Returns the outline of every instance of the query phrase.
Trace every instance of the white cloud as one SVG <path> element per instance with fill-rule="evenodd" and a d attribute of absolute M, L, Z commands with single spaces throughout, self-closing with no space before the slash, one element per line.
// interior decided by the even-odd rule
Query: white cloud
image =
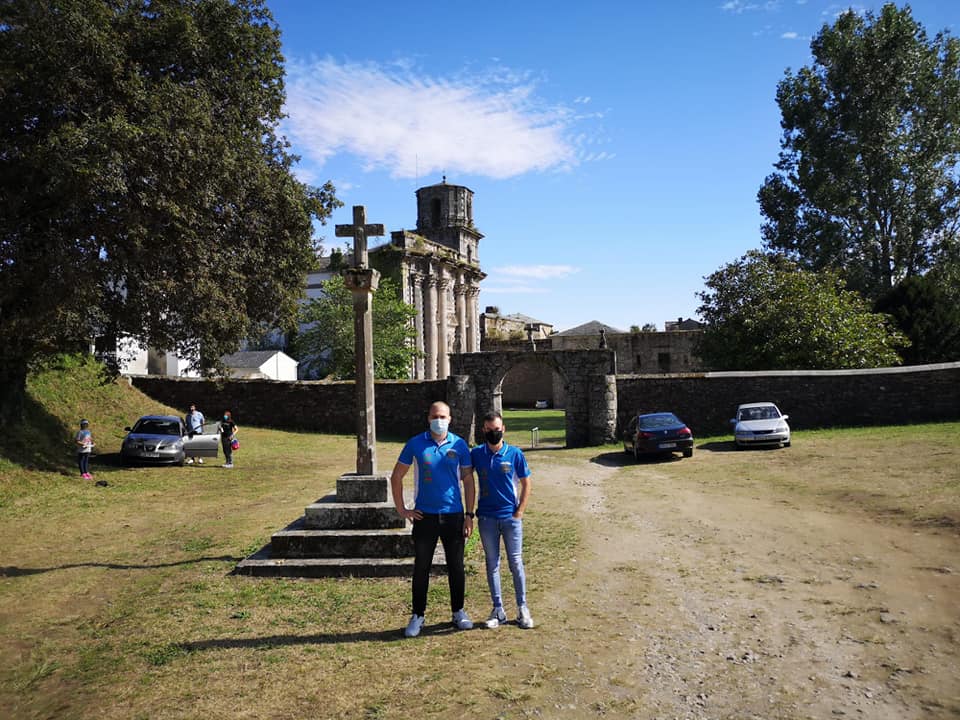
<path fill-rule="evenodd" d="M 798 33 L 792 31 L 788 31 L 781 34 L 781 39 L 786 39 L 793 40 L 801 38 Z"/>
<path fill-rule="evenodd" d="M 535 80 L 503 67 L 484 72 L 441 79 L 417 75 L 409 63 L 393 63 L 388 67 L 375 64 L 339 63 L 329 58 L 308 63 L 288 62 L 285 132 L 306 160 L 319 167 L 335 154 L 348 153 L 358 156 L 365 170 L 385 168 L 393 177 L 412 177 L 447 172 L 506 178 L 533 171 L 567 169 L 585 161 L 570 137 L 573 124 L 585 119 L 566 106 L 549 105 L 535 95 Z"/>
<path fill-rule="evenodd" d="M 490 272 L 491 275 L 505 275 L 511 277 L 528 278 L 540 280 L 562 278 L 577 272 L 577 268 L 567 265 L 530 265 L 528 266 L 505 266 L 493 268 Z"/>
<path fill-rule="evenodd" d="M 762 11 L 774 11 L 778 9 L 780 5 L 780 0 L 768 0 L 765 2 L 747 2 L 744 0 L 729 0 L 721 5 L 720 9 L 727 12 L 731 12 L 735 14 L 741 14 L 745 12 Z"/>

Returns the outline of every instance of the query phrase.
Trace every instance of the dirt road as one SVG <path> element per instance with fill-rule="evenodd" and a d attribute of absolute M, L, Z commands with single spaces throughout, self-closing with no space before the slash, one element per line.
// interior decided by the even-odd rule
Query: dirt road
<path fill-rule="evenodd" d="M 512 654 L 508 664 L 523 689 L 502 691 L 512 710 L 502 716 L 690 718 L 819 718 L 858 717 L 882 720 L 960 717 L 960 666 L 956 644 L 960 630 L 960 541 L 956 527 L 920 526 L 863 511 L 855 502 L 827 506 L 816 496 L 785 492 L 746 477 L 725 485 L 703 480 L 732 463 L 743 463 L 745 453 L 698 452 L 693 459 L 638 464 L 612 452 L 592 458 L 587 469 L 544 453 L 534 455 L 536 507 L 577 517 L 584 540 L 564 568 L 570 580 L 540 597 L 535 611 L 543 622 L 522 652 Z M 776 461 L 774 453 L 760 452 L 747 461 L 761 464 Z"/>

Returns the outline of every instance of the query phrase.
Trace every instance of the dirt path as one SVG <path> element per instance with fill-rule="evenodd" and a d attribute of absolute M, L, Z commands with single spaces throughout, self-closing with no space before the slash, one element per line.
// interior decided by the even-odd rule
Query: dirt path
<path fill-rule="evenodd" d="M 960 628 L 960 574 L 957 530 L 885 523 L 858 511 L 816 506 L 814 499 L 781 495 L 760 486 L 729 490 L 691 481 L 676 469 L 724 459 L 709 453 L 676 463 L 593 462 L 585 478 L 584 465 L 552 460 L 547 452 L 536 457 L 536 505 L 578 517 L 585 541 L 568 567 L 570 583 L 540 599 L 535 611 L 545 621 L 524 652 L 512 658 L 526 690 L 513 701 L 533 715 L 680 718 L 814 718 L 859 717 L 884 720 L 960 717 L 960 669 L 956 643 Z"/>

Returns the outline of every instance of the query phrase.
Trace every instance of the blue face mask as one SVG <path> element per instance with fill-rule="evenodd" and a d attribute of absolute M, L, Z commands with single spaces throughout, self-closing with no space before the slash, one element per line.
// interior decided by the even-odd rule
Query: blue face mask
<path fill-rule="evenodd" d="M 223 417 L 224 422 L 225 421 L 229 421 L 229 417 L 225 415 Z"/>
<path fill-rule="evenodd" d="M 449 419 L 445 418 L 435 418 L 430 420 L 430 429 L 432 434 L 442 436 L 447 432 L 449 425 Z"/>

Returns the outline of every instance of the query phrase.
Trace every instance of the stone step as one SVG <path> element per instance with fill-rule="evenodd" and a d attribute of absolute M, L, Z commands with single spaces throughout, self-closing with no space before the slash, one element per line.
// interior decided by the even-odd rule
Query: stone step
<path fill-rule="evenodd" d="M 386 474 L 364 475 L 348 473 L 339 477 L 336 484 L 336 497 L 339 502 L 348 503 L 378 503 L 387 502 L 389 479 Z"/>
<path fill-rule="evenodd" d="M 305 527 L 312 529 L 381 529 L 406 527 L 406 520 L 399 515 L 392 502 L 364 503 L 356 503 L 336 502 L 336 496 L 329 496 L 306 507 L 304 517 Z"/>
<path fill-rule="evenodd" d="M 412 557 L 415 551 L 410 527 L 383 529 L 352 529 L 322 530 L 308 528 L 302 518 L 283 530 L 274 533 L 271 539 L 271 553 L 273 557 L 296 558 L 355 558 L 374 557 L 397 558 Z"/>
<path fill-rule="evenodd" d="M 414 558 L 275 558 L 271 556 L 270 546 L 267 545 L 259 551 L 240 562 L 233 571 L 234 574 L 262 577 L 324 578 L 339 577 L 412 577 Z M 431 573 L 436 575 L 445 574 L 446 567 L 442 550 L 438 549 L 431 568 Z"/>

